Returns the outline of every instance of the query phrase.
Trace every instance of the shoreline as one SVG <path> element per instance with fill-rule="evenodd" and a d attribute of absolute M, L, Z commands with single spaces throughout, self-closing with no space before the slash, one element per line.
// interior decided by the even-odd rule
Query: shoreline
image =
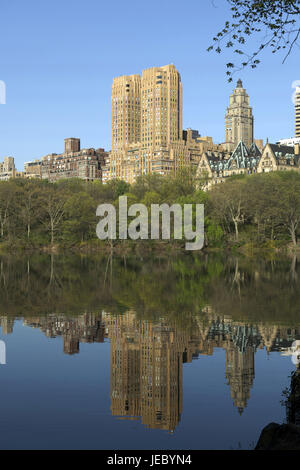
<path fill-rule="evenodd" d="M 300 255 L 300 242 L 295 247 L 290 243 L 272 243 L 268 242 L 261 246 L 250 243 L 238 243 L 228 242 L 225 244 L 217 246 L 206 246 L 199 250 L 186 250 L 184 243 L 178 243 L 166 241 L 145 241 L 141 240 L 135 241 L 130 240 L 122 241 L 115 240 L 113 244 L 97 240 L 92 240 L 87 242 L 73 243 L 56 243 L 44 245 L 29 243 L 20 243 L 4 242 L 0 243 L 0 256 L 4 254 L 30 254 L 37 253 L 60 254 L 66 252 L 76 254 L 91 254 L 95 253 L 104 254 L 114 253 L 116 255 L 128 255 L 145 254 L 149 255 L 153 254 L 170 255 L 198 255 L 202 256 L 212 253 L 220 253 L 243 256 L 247 258 L 253 258 L 257 256 L 274 256 L 278 255 L 295 256 Z"/>

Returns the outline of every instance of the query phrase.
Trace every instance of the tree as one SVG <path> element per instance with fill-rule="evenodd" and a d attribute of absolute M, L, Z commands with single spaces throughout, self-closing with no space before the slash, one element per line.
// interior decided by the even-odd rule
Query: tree
<path fill-rule="evenodd" d="M 46 221 L 43 220 L 47 230 L 50 234 L 51 244 L 54 244 L 55 237 L 60 227 L 65 210 L 65 199 L 62 192 L 58 192 L 56 185 L 52 185 L 47 188 L 46 194 L 44 196 L 44 204 L 46 216 Z"/>
<path fill-rule="evenodd" d="M 122 180 L 115 179 L 108 181 L 109 182 L 105 185 L 109 196 L 110 196 L 111 200 L 115 200 L 116 199 L 123 195 L 130 190 L 130 184 Z"/>
<path fill-rule="evenodd" d="M 32 223 L 37 219 L 37 216 L 39 204 L 40 201 L 38 197 L 41 191 L 40 186 L 37 181 L 19 180 L 16 182 L 17 188 L 17 199 L 18 201 L 17 210 L 23 226 L 25 225 L 27 239 L 30 239 Z"/>
<path fill-rule="evenodd" d="M 79 192 L 72 195 L 66 202 L 64 208 L 65 214 L 66 216 L 63 225 L 63 230 L 66 240 L 82 241 L 91 237 L 95 233 L 96 227 L 96 206 L 92 197 L 83 192 Z"/>
<path fill-rule="evenodd" d="M 183 167 L 185 168 L 178 169 L 175 174 L 167 178 L 163 178 L 163 182 L 162 186 L 161 191 L 166 202 L 173 203 L 177 199 L 181 197 L 186 196 L 192 195 L 195 191 L 197 187 L 196 169 L 189 167 Z"/>
<path fill-rule="evenodd" d="M 159 204 L 161 203 L 161 199 L 159 194 L 154 191 L 150 191 L 146 192 L 142 201 L 141 202 L 147 206 L 149 208 L 151 208 L 151 205 L 154 204 Z"/>
<path fill-rule="evenodd" d="M 0 235 L 2 240 L 5 234 L 5 230 L 8 224 L 9 218 L 12 212 L 14 193 L 13 187 L 11 182 L 2 181 L 4 182 L 0 182 Z"/>
<path fill-rule="evenodd" d="M 300 224 L 300 177 L 298 173 L 293 172 L 289 172 L 289 174 L 281 174 L 281 197 L 277 204 L 278 204 L 278 209 L 279 217 L 283 224 L 287 229 L 290 235 L 293 245 L 296 246 L 297 244 L 297 230 Z"/>
<path fill-rule="evenodd" d="M 224 28 L 213 38 L 213 44 L 209 46 L 208 51 L 214 50 L 218 53 L 222 52 L 223 43 L 226 48 L 234 48 L 234 53 L 241 56 L 241 63 L 237 65 L 231 62 L 226 64 L 227 70 L 228 81 L 232 82 L 232 75 L 237 71 L 248 66 L 255 69 L 260 62 L 258 57 L 261 52 L 267 48 L 271 49 L 273 54 L 283 50 L 283 63 L 285 61 L 298 41 L 300 34 L 300 0 L 227 0 L 231 7 L 232 17 L 230 21 L 226 20 Z M 247 42 L 251 36 L 259 40 L 260 44 L 253 52 L 247 53 L 245 49 Z"/>
<path fill-rule="evenodd" d="M 217 220 L 224 222 L 226 227 L 230 230 L 230 225 L 234 226 L 236 242 L 239 240 L 239 226 L 245 222 L 246 218 L 246 214 L 247 200 L 245 188 L 245 179 L 235 179 L 213 188 L 211 196 L 212 210 Z"/>
<path fill-rule="evenodd" d="M 277 231 L 282 223 L 278 215 L 278 202 L 281 198 L 282 188 L 279 171 L 267 174 L 266 173 L 253 175 L 249 176 L 246 181 L 247 209 L 248 213 L 251 218 L 251 223 L 257 227 L 257 241 L 263 241 L 267 237 L 274 241 Z"/>
<path fill-rule="evenodd" d="M 148 175 L 138 176 L 135 183 L 132 185 L 131 192 L 133 194 L 141 201 L 145 196 L 146 192 L 153 192 L 161 194 L 164 179 L 161 175 L 157 174 L 146 174 Z"/>

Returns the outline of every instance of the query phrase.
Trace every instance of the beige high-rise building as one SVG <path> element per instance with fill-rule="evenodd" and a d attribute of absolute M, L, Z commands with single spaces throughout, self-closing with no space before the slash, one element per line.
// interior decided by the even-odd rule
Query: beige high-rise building
<path fill-rule="evenodd" d="M 243 141 L 246 146 L 250 147 L 254 141 L 253 130 L 254 119 L 252 113 L 252 109 L 249 105 L 249 97 L 244 88 L 241 80 L 239 78 L 236 88 L 230 96 L 230 103 L 225 118 L 225 143 L 228 147 L 228 150 L 232 150 L 237 146 L 240 141 Z"/>
<path fill-rule="evenodd" d="M 300 139 L 300 87 L 298 87 L 296 88 L 295 97 L 295 137 L 299 137 Z"/>
<path fill-rule="evenodd" d="M 122 76 L 114 79 L 112 89 L 111 127 L 112 147 L 110 155 L 106 162 L 103 181 L 114 178 L 119 178 L 131 182 L 139 175 L 150 173 L 154 171 L 164 174 L 174 167 L 170 146 L 181 141 L 183 147 L 184 145 L 182 138 L 182 88 L 181 77 L 175 66 L 173 64 L 160 67 L 154 67 L 143 71 L 142 76 L 138 75 Z"/>
<path fill-rule="evenodd" d="M 175 66 L 171 64 L 165 66 L 146 69 L 139 75 L 121 76 L 113 80 L 112 95 L 112 112 L 111 117 L 112 149 L 105 162 L 102 173 L 102 180 L 105 184 L 110 179 L 121 179 L 133 184 L 137 177 L 151 173 L 157 173 L 161 175 L 173 174 L 187 166 L 197 166 L 203 152 L 209 150 L 214 151 L 223 149 L 222 145 L 215 145 L 210 137 L 201 137 L 197 131 L 190 129 L 183 131 L 182 126 L 182 84 L 180 75 Z"/>
<path fill-rule="evenodd" d="M 141 141 L 144 148 L 156 148 L 165 147 L 174 142 L 182 138 L 182 86 L 180 74 L 176 69 L 174 65 L 167 65 L 167 66 L 151 68 L 143 71 L 141 83 Z"/>
<path fill-rule="evenodd" d="M 130 144 L 140 142 L 141 118 L 141 77 L 138 75 L 116 77 L 113 81 L 111 105 L 111 144 L 113 152 L 122 151 L 126 149 Z"/>

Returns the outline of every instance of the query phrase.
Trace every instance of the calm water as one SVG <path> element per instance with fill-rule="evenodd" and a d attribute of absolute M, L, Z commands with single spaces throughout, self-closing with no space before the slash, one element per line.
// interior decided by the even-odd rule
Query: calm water
<path fill-rule="evenodd" d="M 285 422 L 286 414 L 282 393 L 289 385 L 291 372 L 296 370 L 288 351 L 294 340 L 300 338 L 300 270 L 295 259 L 255 261 L 217 256 L 189 256 L 157 259 L 65 256 L 44 256 L 18 258 L 6 257 L 0 258 L 0 302 L 1 338 L 6 344 L 6 365 L 0 365 L 0 428 L 2 449 L 78 448 L 83 449 L 252 449 L 263 427 L 270 422 Z"/>

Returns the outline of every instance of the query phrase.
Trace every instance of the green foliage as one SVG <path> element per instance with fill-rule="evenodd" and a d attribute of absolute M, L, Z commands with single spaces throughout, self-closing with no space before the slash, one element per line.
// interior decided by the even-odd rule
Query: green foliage
<path fill-rule="evenodd" d="M 92 238 L 96 222 L 94 202 L 91 196 L 83 192 L 74 193 L 66 202 L 65 207 L 65 219 L 63 225 L 63 239 L 67 241 L 70 240 L 75 242 L 79 240 L 83 241 Z"/>
<path fill-rule="evenodd" d="M 14 179 L 0 182 L 0 244 L 7 246 L 39 246 L 51 244 L 59 244 L 68 245 L 99 242 L 96 235 L 96 227 L 98 220 L 96 213 L 97 206 L 102 203 L 112 203 L 118 208 L 119 195 L 127 195 L 128 207 L 135 203 L 144 203 L 150 211 L 152 204 L 193 204 L 193 226 L 195 230 L 195 204 L 205 204 L 205 243 L 210 247 L 220 247 L 229 243 L 237 246 L 248 245 L 248 247 L 279 247 L 290 242 L 296 248 L 300 229 L 300 173 L 292 171 L 256 174 L 237 178 L 228 178 L 226 182 L 215 186 L 207 193 L 199 189 L 199 183 L 190 169 L 178 171 L 175 176 L 147 175 L 138 178 L 135 184 L 131 185 L 123 181 L 115 180 L 103 185 L 100 181 L 88 182 L 77 179 L 63 180 L 53 184 L 43 180 L 34 180 Z M 183 243 L 172 241 L 180 247 Z"/>
<path fill-rule="evenodd" d="M 223 240 L 224 234 L 222 227 L 218 224 L 208 218 L 206 218 L 205 223 L 205 233 L 207 237 L 207 242 L 209 246 L 219 246 Z"/>
<path fill-rule="evenodd" d="M 251 241 L 257 244 L 263 243 L 269 240 L 283 240 L 290 241 L 296 247 L 300 224 L 300 173 L 293 171 L 250 175 L 242 179 L 229 179 L 225 184 L 219 185 L 211 190 L 209 204 L 211 218 L 221 225 L 225 233 L 229 236 L 234 233 L 236 242 L 241 240 L 244 242 Z"/>

